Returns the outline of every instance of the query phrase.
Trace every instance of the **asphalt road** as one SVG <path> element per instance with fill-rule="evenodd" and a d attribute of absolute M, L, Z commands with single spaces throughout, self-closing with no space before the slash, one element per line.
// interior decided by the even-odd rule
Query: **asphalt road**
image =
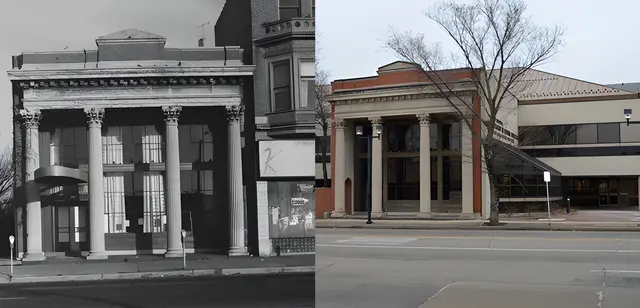
<path fill-rule="evenodd" d="M 640 300 L 640 233 L 591 232 L 504 231 L 398 230 L 318 229 L 316 235 L 316 293 L 317 307 L 417 308 L 467 307 L 488 308 L 516 307 L 575 308 L 594 307 L 617 308 L 638 307 Z"/>
<path fill-rule="evenodd" d="M 192 278 L 115 281 L 44 284 L 31 284 L 0 286 L 0 307 L 18 307 L 22 308 L 41 307 L 53 308 L 122 307 L 130 308 L 157 307 L 300 307 L 314 307 L 314 274 L 288 274 L 276 276 L 257 275 L 253 276 L 201 277 Z"/>

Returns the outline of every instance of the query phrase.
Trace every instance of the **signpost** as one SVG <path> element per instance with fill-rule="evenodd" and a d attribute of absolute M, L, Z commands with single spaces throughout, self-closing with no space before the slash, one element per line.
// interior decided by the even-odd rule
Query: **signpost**
<path fill-rule="evenodd" d="M 549 183 L 551 180 L 551 175 L 549 171 L 544 171 L 543 176 L 544 174 L 544 179 L 546 186 L 547 199 L 548 211 L 548 219 L 549 217 L 548 225 L 551 226 L 551 213 L 550 206 L 549 187 Z"/>
<path fill-rule="evenodd" d="M 181 232 L 182 241 L 183 259 L 183 269 L 186 269 L 186 230 L 182 229 Z"/>
<path fill-rule="evenodd" d="M 10 271 L 12 277 L 13 275 L 13 252 L 15 239 L 16 238 L 12 235 L 9 236 L 10 248 Z"/>

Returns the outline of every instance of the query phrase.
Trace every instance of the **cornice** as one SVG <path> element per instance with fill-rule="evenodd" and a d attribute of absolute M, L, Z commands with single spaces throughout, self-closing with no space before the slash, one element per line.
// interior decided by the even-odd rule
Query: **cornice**
<path fill-rule="evenodd" d="M 45 79 L 19 80 L 15 83 L 23 89 L 50 88 L 82 88 L 111 87 L 118 88 L 132 86 L 182 86 L 205 85 L 244 85 L 246 77 L 231 76 L 211 77 L 173 77 L 167 76 L 165 77 L 148 77 L 112 78 L 108 77 L 87 79 L 83 78 L 67 79 Z"/>
<path fill-rule="evenodd" d="M 125 68 L 69 69 L 35 70 L 12 70 L 8 71 L 9 80 L 16 81 L 49 80 L 99 79 L 102 78 L 162 78 L 171 77 L 175 78 L 182 77 L 210 77 L 231 77 L 252 76 L 255 69 L 255 65 L 237 65 L 233 66 L 209 67 L 163 67 L 141 68 Z"/>
<path fill-rule="evenodd" d="M 412 94 L 401 94 L 382 96 L 359 98 L 347 98 L 349 97 L 342 98 L 336 97 L 335 99 L 331 99 L 330 102 L 335 105 L 346 105 L 359 104 L 374 103 L 395 101 L 399 101 L 420 99 L 439 98 L 443 98 L 442 94 L 436 93 L 416 93 Z M 457 95 L 464 96 L 468 94 L 474 94 L 475 92 L 470 90 L 457 92 Z"/>

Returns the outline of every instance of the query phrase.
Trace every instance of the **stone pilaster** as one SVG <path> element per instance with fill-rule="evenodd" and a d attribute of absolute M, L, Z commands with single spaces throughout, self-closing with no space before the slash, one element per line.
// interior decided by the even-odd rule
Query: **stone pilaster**
<path fill-rule="evenodd" d="M 335 129 L 335 153 L 333 153 L 331 158 L 334 162 L 335 166 L 334 174 L 332 174 L 334 190 L 334 209 L 332 212 L 331 217 L 337 218 L 346 216 L 345 191 L 345 182 L 346 178 L 345 167 L 345 122 L 342 120 L 337 120 L 332 124 Z"/>
<path fill-rule="evenodd" d="M 228 123 L 228 145 L 229 187 L 230 217 L 230 241 L 229 256 L 243 256 L 248 254 L 245 240 L 245 225 L 243 183 L 242 172 L 242 151 L 240 122 L 243 115 L 244 110 L 243 106 L 226 106 L 226 112 Z"/>
<path fill-rule="evenodd" d="M 430 216 L 431 210 L 431 165 L 430 142 L 430 115 L 427 113 L 417 114 L 420 126 L 420 166 L 419 164 L 420 172 L 420 215 Z"/>
<path fill-rule="evenodd" d="M 382 154 L 382 135 L 372 139 L 371 156 L 371 199 L 371 212 L 372 217 L 381 217 L 383 213 L 382 209 L 383 201 L 383 172 L 382 167 L 383 163 Z M 381 118 L 371 118 L 370 120 L 372 127 L 373 136 L 376 137 L 376 128 L 384 123 Z"/>
<path fill-rule="evenodd" d="M 474 186 L 473 177 L 473 159 L 477 159 L 473 157 L 472 144 L 474 136 L 470 128 L 463 119 L 460 124 L 461 126 L 461 140 L 462 164 L 461 168 L 462 182 L 462 214 L 469 215 L 473 214 L 473 184 Z M 468 119 L 472 119 L 470 115 Z"/>
<path fill-rule="evenodd" d="M 85 108 L 84 112 L 86 117 L 88 126 L 89 162 L 89 181 L 88 185 L 89 193 L 89 214 L 90 238 L 90 252 L 86 259 L 90 260 L 102 260 L 108 257 L 105 247 L 104 208 L 104 177 L 102 157 L 102 137 L 101 132 L 104 115 L 104 109 L 100 108 Z"/>
<path fill-rule="evenodd" d="M 39 167 L 39 141 L 38 130 L 41 114 L 39 110 L 30 110 L 22 109 L 20 112 L 26 131 L 26 148 L 25 152 L 26 168 L 26 172 L 25 181 L 27 189 L 27 203 L 26 207 L 27 223 L 27 252 L 23 257 L 23 261 L 41 261 L 45 259 L 42 242 L 42 232 L 41 205 L 38 186 L 35 182 L 35 172 Z"/>
<path fill-rule="evenodd" d="M 182 109 L 180 106 L 162 106 L 166 128 L 166 157 L 165 161 L 166 185 L 166 194 L 167 228 L 167 250 L 165 254 L 166 258 L 178 257 L 182 257 L 182 238 L 181 236 L 182 224 L 180 177 L 179 137 L 178 124 L 179 117 Z"/>

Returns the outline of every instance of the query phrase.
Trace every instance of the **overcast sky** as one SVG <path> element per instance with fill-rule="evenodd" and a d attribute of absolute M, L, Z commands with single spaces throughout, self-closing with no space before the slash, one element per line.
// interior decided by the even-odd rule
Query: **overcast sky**
<path fill-rule="evenodd" d="M 203 34 L 199 25 L 210 22 L 205 31 L 206 45 L 213 46 L 213 28 L 225 2 L 224 0 L 67 0 L 60 1 L 41 0 L 2 0 L 0 4 L 0 103 L 0 144 L 3 148 L 12 142 L 11 90 L 6 71 L 11 69 L 11 56 L 19 54 L 24 51 L 41 51 L 62 50 L 68 46 L 68 50 L 96 49 L 95 38 L 125 29 L 138 29 L 167 37 L 166 47 L 197 47 L 197 40 Z"/>
<path fill-rule="evenodd" d="M 537 23 L 548 25 L 559 23 L 565 26 L 567 42 L 561 53 L 554 57 L 551 62 L 539 68 L 550 72 L 598 83 L 640 82 L 640 45 L 637 34 L 640 6 L 640 1 L 616 0 L 527 0 L 529 12 Z M 421 13 L 436 2 L 432 0 L 321 0 L 317 9 L 317 27 L 320 34 L 319 42 L 321 49 L 318 54 L 321 68 L 330 72 L 332 79 L 348 78 L 375 75 L 377 68 L 396 60 L 394 55 L 381 47 L 391 25 L 398 29 L 424 33 L 429 40 L 447 42 L 447 38 L 443 32 Z"/>

